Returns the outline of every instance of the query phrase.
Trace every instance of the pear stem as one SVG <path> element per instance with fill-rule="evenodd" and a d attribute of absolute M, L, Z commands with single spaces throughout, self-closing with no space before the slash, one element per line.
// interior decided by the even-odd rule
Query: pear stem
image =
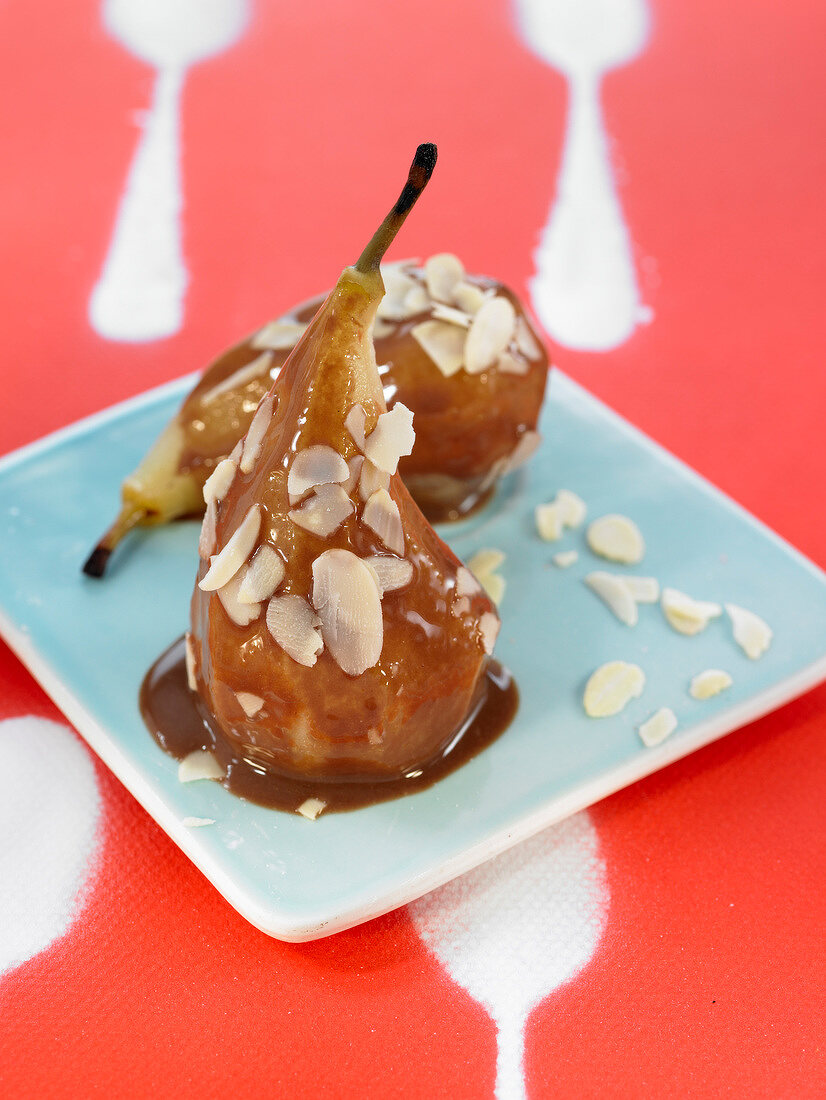
<path fill-rule="evenodd" d="M 418 146 L 409 172 L 407 181 L 397 201 L 367 245 L 355 265 L 356 270 L 365 274 L 377 270 L 383 257 L 402 225 L 413 206 L 429 181 L 436 163 L 437 151 L 435 144 L 425 143 Z"/>
<path fill-rule="evenodd" d="M 146 510 L 131 504 L 125 503 L 117 519 L 94 548 L 81 569 L 88 576 L 98 578 L 103 576 L 110 557 L 116 546 L 131 529 L 139 524 L 147 515 Z"/>

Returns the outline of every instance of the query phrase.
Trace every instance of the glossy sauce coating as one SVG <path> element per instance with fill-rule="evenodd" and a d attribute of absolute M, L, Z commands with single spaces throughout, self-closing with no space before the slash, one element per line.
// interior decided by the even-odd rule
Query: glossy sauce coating
<path fill-rule="evenodd" d="M 511 676 L 496 661 L 489 662 L 467 720 L 436 758 L 398 778 L 381 781 L 310 781 L 262 770 L 243 757 L 235 754 L 198 696 L 187 687 L 183 637 L 157 660 L 145 677 L 140 694 L 141 711 L 150 732 L 163 750 L 179 760 L 197 749 L 211 750 L 224 770 L 223 786 L 238 796 L 268 807 L 294 812 L 307 798 L 318 798 L 326 803 L 324 812 L 351 810 L 421 791 L 460 767 L 497 739 L 511 723 L 518 707 L 518 693 Z"/>

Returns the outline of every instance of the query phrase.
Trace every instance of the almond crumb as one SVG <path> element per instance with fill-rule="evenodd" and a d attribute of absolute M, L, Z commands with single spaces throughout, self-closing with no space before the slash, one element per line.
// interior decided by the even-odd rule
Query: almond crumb
<path fill-rule="evenodd" d="M 638 732 L 641 739 L 647 747 L 653 747 L 661 743 L 672 734 L 677 727 L 678 723 L 677 717 L 670 708 L 664 707 L 656 712 L 647 720 L 638 727 Z"/>
<path fill-rule="evenodd" d="M 309 798 L 298 807 L 296 812 L 309 820 L 316 820 L 322 812 L 327 807 L 327 802 L 317 798 Z"/>
<path fill-rule="evenodd" d="M 622 661 L 613 661 L 602 665 L 590 676 L 584 692 L 583 703 L 586 714 L 591 717 L 606 717 L 618 714 L 633 699 L 641 695 L 645 685 L 645 676 L 640 666 Z"/>

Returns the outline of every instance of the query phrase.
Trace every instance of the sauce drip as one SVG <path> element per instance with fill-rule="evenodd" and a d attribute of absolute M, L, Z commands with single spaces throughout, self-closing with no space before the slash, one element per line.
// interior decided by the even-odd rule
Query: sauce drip
<path fill-rule="evenodd" d="M 494 660 L 489 661 L 478 700 L 465 722 L 439 756 L 420 769 L 413 770 L 401 778 L 347 781 L 301 780 L 261 769 L 244 758 L 236 756 L 207 713 L 199 697 L 188 688 L 185 663 L 185 645 L 182 637 L 162 654 L 146 674 L 140 692 L 140 708 L 146 725 L 161 748 L 178 760 L 199 749 L 207 749 L 213 753 L 225 771 L 222 785 L 237 796 L 268 807 L 293 812 L 308 798 L 317 798 L 327 803 L 325 813 L 350 810 L 398 798 L 429 787 L 464 764 L 497 739 L 512 721 L 518 706 L 518 691 L 510 673 Z"/>

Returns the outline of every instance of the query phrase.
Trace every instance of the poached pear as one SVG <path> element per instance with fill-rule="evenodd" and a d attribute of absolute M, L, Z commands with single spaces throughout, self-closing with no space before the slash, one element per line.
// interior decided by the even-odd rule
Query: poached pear
<path fill-rule="evenodd" d="M 189 685 L 232 751 L 264 771 L 305 779 L 338 780 L 395 778 L 434 759 L 454 737 L 478 699 L 481 682 L 500 625 L 495 608 L 478 583 L 432 529 L 397 474 L 399 459 L 414 449 L 413 415 L 400 401 L 388 412 L 370 333 L 384 289 L 378 262 L 426 183 L 435 162 L 435 146 L 419 146 L 404 192 L 354 267 L 346 268 L 253 414 L 250 427 L 229 458 L 220 461 L 204 487 L 206 509 L 186 647 Z"/>

